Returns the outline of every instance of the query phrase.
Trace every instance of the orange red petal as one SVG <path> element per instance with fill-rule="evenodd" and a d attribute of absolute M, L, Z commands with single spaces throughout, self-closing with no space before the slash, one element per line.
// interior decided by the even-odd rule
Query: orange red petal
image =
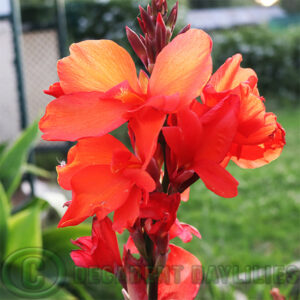
<path fill-rule="evenodd" d="M 111 212 L 122 206 L 129 196 L 133 183 L 120 173 L 113 174 L 109 166 L 93 165 L 95 166 L 89 166 L 76 173 L 72 178 L 71 183 L 73 195 L 71 203 L 66 212 L 60 221 L 58 226 L 61 227 L 77 225 L 87 218 L 96 214 L 99 220 L 101 220 Z"/>
<path fill-rule="evenodd" d="M 241 68 L 240 65 L 242 61 L 242 57 L 241 54 L 237 54 L 227 59 L 225 63 L 213 74 L 208 83 L 208 84 L 213 86 L 216 92 L 221 92 L 227 90 L 231 90 L 237 87 L 241 83 L 247 81 L 249 77 L 253 76 L 257 77 L 256 73 L 252 69 L 248 68 Z"/>
<path fill-rule="evenodd" d="M 212 47 L 212 42 L 209 36 L 203 31 L 196 29 L 192 29 L 178 36 L 159 53 L 149 83 L 149 92 L 151 96 L 165 95 L 169 96 L 175 94 L 179 94 L 183 103 L 188 103 L 193 99 L 200 95 L 203 87 L 207 82 L 212 71 L 211 51 Z"/>
<path fill-rule="evenodd" d="M 160 280 L 158 290 L 158 300 L 164 300 L 177 299 L 192 300 L 196 297 L 202 280 L 202 269 L 200 261 L 193 255 L 187 251 L 181 248 L 171 244 L 170 247 L 170 251 L 166 265 L 161 274 L 159 280 Z"/>
<path fill-rule="evenodd" d="M 70 56 L 64 58 L 59 61 L 57 66 L 61 87 L 66 94 L 82 92 L 95 92 L 93 91 L 105 92 L 124 81 L 128 81 L 130 85 L 134 90 L 138 91 L 139 87 L 137 78 L 135 65 L 132 59 L 126 50 L 110 40 L 90 40 L 70 45 Z"/>
<path fill-rule="evenodd" d="M 202 160 L 204 161 L 200 161 L 193 167 L 195 171 L 204 183 L 208 189 L 212 191 L 216 194 L 222 197 L 227 198 L 231 198 L 237 196 L 238 192 L 237 188 L 239 183 L 231 174 L 218 164 L 212 161 L 206 160 Z"/>
<path fill-rule="evenodd" d="M 111 165 L 114 153 L 118 151 L 123 151 L 131 155 L 132 155 L 122 143 L 114 137 L 110 135 L 104 135 L 106 136 L 91 138 L 87 138 L 79 140 L 78 143 L 69 150 L 67 164 L 57 167 L 58 179 L 60 186 L 67 190 L 71 189 L 71 180 L 74 175 L 80 170 L 90 165 Z"/>
<path fill-rule="evenodd" d="M 48 104 L 45 114 L 39 123 L 40 130 L 43 132 L 43 139 L 47 140 L 64 141 L 74 141 L 84 137 L 99 136 L 103 135 L 115 129 L 127 121 L 127 119 L 122 115 L 131 107 L 117 100 L 103 98 L 103 94 L 98 92 L 92 92 L 88 93 L 79 93 L 61 96 L 60 98 L 54 100 Z"/>

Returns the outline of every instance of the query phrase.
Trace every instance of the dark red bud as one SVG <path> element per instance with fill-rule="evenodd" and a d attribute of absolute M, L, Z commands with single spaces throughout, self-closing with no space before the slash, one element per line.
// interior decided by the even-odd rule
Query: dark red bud
<path fill-rule="evenodd" d="M 139 36 L 144 45 L 146 44 L 144 36 L 143 36 L 140 34 Z"/>
<path fill-rule="evenodd" d="M 172 9 L 168 18 L 166 22 L 166 26 L 170 27 L 172 32 L 173 32 L 177 19 L 178 13 L 178 2 L 176 2 L 176 3 Z"/>
<path fill-rule="evenodd" d="M 145 43 L 147 52 L 148 60 L 149 64 L 154 64 L 155 62 L 155 55 L 154 46 L 152 42 L 152 41 L 148 35 L 147 33 L 145 36 Z"/>
<path fill-rule="evenodd" d="M 141 18 L 144 24 L 145 30 L 149 35 L 151 38 L 154 37 L 155 32 L 155 28 L 151 18 L 145 10 L 140 6 L 139 5 L 141 16 Z"/>
<path fill-rule="evenodd" d="M 178 34 L 178 35 L 186 32 L 191 28 L 191 25 L 189 24 L 183 28 Z"/>
<path fill-rule="evenodd" d="M 133 49 L 137 55 L 141 60 L 146 67 L 147 67 L 147 54 L 145 45 L 143 43 L 136 33 L 126 26 L 126 31 L 127 37 Z"/>
<path fill-rule="evenodd" d="M 165 16 L 167 14 L 168 10 L 167 1 L 163 1 L 161 11 L 162 16 Z"/>
<path fill-rule="evenodd" d="M 151 17 L 152 13 L 152 9 L 150 5 L 148 3 L 147 8 L 147 12 Z"/>
<path fill-rule="evenodd" d="M 146 33 L 146 29 L 142 20 L 138 17 L 137 18 L 138 22 L 140 26 L 140 27 L 144 34 Z"/>
<path fill-rule="evenodd" d="M 157 11 L 156 0 L 153 0 L 151 1 L 152 15 L 156 15 L 157 13 Z"/>
<path fill-rule="evenodd" d="M 166 28 L 162 15 L 159 13 L 158 13 L 156 25 L 156 29 L 155 33 L 156 39 L 156 55 L 165 47 L 166 43 Z"/>

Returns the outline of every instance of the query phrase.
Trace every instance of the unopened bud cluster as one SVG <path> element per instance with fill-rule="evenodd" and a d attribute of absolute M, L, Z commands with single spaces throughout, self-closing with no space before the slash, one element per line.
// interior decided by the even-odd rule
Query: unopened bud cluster
<path fill-rule="evenodd" d="M 150 74 L 152 72 L 157 56 L 161 51 L 170 41 L 173 34 L 177 19 L 178 11 L 178 1 L 174 6 L 168 15 L 168 8 L 166 0 L 152 0 L 151 5 L 148 5 L 146 10 L 140 6 L 139 8 L 140 12 L 140 17 L 137 18 L 141 29 L 143 33 L 139 35 L 128 27 L 126 27 L 126 31 L 128 39 L 133 49 Z M 190 29 L 190 25 L 188 25 L 182 29 L 179 34 L 183 33 Z"/>

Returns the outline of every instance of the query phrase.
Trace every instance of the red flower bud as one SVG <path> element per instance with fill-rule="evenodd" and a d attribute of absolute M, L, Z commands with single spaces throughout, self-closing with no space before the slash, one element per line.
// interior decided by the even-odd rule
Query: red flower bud
<path fill-rule="evenodd" d="M 128 40 L 130 43 L 133 49 L 137 55 L 141 60 L 145 66 L 146 68 L 147 66 L 147 53 L 146 48 L 143 42 L 135 32 L 133 31 L 128 27 L 126 27 L 126 32 Z"/>
<path fill-rule="evenodd" d="M 188 31 L 191 27 L 191 25 L 189 24 L 182 29 L 180 31 L 178 34 L 179 35 L 184 33 Z"/>
<path fill-rule="evenodd" d="M 172 9 L 168 18 L 166 22 L 166 26 L 169 27 L 170 27 L 171 31 L 173 31 L 177 20 L 178 12 L 178 0 Z"/>
<path fill-rule="evenodd" d="M 139 6 L 141 17 L 141 18 L 143 22 L 146 33 L 148 33 L 151 38 L 153 38 L 155 34 L 155 28 L 152 20 L 149 14 L 140 6 Z"/>

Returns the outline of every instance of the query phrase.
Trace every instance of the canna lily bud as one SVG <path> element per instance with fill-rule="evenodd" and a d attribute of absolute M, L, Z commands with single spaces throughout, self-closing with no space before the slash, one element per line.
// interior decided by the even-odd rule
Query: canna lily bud
<path fill-rule="evenodd" d="M 158 13 L 155 32 L 156 40 L 155 47 L 156 45 L 156 54 L 157 54 L 165 47 L 166 43 L 166 27 L 163 19 L 161 14 L 159 13 Z"/>
<path fill-rule="evenodd" d="M 126 27 L 126 32 L 128 40 L 130 43 L 133 49 L 137 55 L 141 60 L 146 67 L 147 67 L 147 53 L 145 45 L 138 35 L 128 27 Z"/>
<path fill-rule="evenodd" d="M 184 33 L 188 31 L 191 27 L 191 25 L 189 24 L 187 25 L 182 29 L 180 31 L 178 34 L 179 35 Z"/>
<path fill-rule="evenodd" d="M 170 28 L 171 32 L 173 32 L 177 19 L 178 13 L 178 0 L 172 9 L 168 18 L 166 22 L 166 26 Z"/>
<path fill-rule="evenodd" d="M 155 28 L 152 19 L 148 13 L 140 6 L 139 6 L 141 17 L 143 23 L 147 33 L 148 33 L 151 38 L 153 38 L 155 35 Z"/>

